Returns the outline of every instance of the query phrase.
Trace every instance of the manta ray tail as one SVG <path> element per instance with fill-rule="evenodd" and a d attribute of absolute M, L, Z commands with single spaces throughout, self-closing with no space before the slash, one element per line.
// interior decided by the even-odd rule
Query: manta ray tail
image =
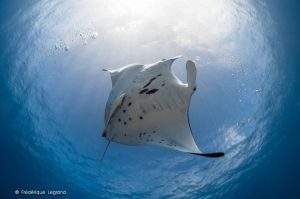
<path fill-rule="evenodd" d="M 101 158 L 101 161 L 103 161 L 105 155 L 110 144 L 111 140 L 108 140 L 108 143 L 107 143 L 104 151 Z"/>
<path fill-rule="evenodd" d="M 189 153 L 192 154 L 206 157 L 214 158 L 223 157 L 224 155 L 224 153 L 222 152 L 218 152 L 214 153 Z"/>

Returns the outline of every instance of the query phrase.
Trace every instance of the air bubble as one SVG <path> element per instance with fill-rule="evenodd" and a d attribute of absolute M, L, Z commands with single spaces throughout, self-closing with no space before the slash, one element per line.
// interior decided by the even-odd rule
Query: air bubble
<path fill-rule="evenodd" d="M 91 36 L 92 39 L 96 39 L 98 36 L 98 32 L 93 32 Z"/>

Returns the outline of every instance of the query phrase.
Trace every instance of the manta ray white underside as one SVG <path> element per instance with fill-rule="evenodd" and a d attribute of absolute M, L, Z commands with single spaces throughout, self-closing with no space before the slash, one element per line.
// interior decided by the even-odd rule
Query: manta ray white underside
<path fill-rule="evenodd" d="M 107 102 L 105 112 L 105 128 L 102 135 L 109 141 L 129 145 L 156 145 L 194 154 L 209 157 L 222 157 L 224 153 L 202 153 L 197 146 L 193 137 L 189 123 L 188 115 L 188 111 L 192 94 L 196 91 L 196 69 L 195 64 L 191 61 L 187 61 L 186 65 L 187 73 L 187 84 L 182 83 L 171 71 L 171 65 L 178 57 L 174 58 L 160 61 L 153 64 L 143 65 L 138 64 L 130 65 L 114 70 L 104 70 L 110 73 L 112 81 L 112 89 Z"/>

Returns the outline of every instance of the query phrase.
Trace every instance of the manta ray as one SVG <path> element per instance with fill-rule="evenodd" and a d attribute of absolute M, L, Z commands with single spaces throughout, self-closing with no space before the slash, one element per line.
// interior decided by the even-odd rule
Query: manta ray
<path fill-rule="evenodd" d="M 110 73 L 112 84 L 112 88 L 106 105 L 104 118 L 105 122 L 105 127 L 102 135 L 108 142 L 103 157 L 111 141 L 112 142 L 128 145 L 155 145 L 193 154 L 208 157 L 220 157 L 225 155 L 221 152 L 211 153 L 202 153 L 196 144 L 192 133 L 189 121 L 189 109 L 191 97 L 196 90 L 196 67 L 194 62 L 190 60 L 186 62 L 187 78 L 187 83 L 182 83 L 171 70 L 171 64 L 180 56 L 169 59 L 164 59 L 155 63 L 143 65 L 141 64 L 133 64 L 112 70 L 102 69 Z"/>

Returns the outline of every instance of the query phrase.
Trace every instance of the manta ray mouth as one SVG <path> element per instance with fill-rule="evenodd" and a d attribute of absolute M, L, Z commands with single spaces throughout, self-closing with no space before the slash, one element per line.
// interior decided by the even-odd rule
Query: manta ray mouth
<path fill-rule="evenodd" d="M 106 131 L 103 131 L 102 136 L 102 137 L 106 138 L 107 136 L 107 135 Z"/>

